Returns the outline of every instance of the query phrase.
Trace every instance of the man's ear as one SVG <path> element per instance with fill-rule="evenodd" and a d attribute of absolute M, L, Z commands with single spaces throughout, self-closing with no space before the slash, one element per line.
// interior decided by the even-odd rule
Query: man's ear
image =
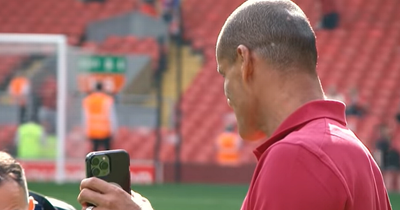
<path fill-rule="evenodd" d="M 30 210 L 34 210 L 35 208 L 35 203 L 34 198 L 30 196 L 28 200 L 28 209 Z"/>
<path fill-rule="evenodd" d="M 254 70 L 253 67 L 250 49 L 243 45 L 239 45 L 237 48 L 238 60 L 238 62 L 241 62 L 241 67 L 242 77 L 245 82 L 249 81 L 253 75 Z"/>

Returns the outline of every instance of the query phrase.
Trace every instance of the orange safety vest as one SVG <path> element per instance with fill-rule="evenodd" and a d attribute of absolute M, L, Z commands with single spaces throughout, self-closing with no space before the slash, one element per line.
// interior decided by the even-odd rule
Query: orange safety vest
<path fill-rule="evenodd" d="M 110 118 L 111 114 L 111 110 L 113 103 L 113 98 L 108 95 L 104 93 L 93 93 L 86 97 L 83 102 L 83 106 L 85 114 L 86 126 L 85 130 L 86 130 L 87 137 L 94 139 L 101 139 L 106 138 L 111 136 L 112 129 L 111 126 L 111 120 Z"/>
<path fill-rule="evenodd" d="M 15 77 L 10 83 L 10 92 L 11 96 L 15 99 L 17 103 L 21 105 L 26 103 L 26 100 L 24 96 L 24 90 L 29 87 L 26 87 L 29 85 L 29 81 L 24 77 Z"/>
<path fill-rule="evenodd" d="M 229 165 L 236 164 L 237 164 L 239 160 L 239 156 L 240 140 L 236 134 L 228 132 L 224 132 L 218 136 L 217 141 L 218 152 L 217 153 L 217 161 L 221 164 Z"/>

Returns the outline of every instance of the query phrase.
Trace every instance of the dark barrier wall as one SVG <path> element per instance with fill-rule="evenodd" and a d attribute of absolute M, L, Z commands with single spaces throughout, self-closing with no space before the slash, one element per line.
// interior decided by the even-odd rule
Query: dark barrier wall
<path fill-rule="evenodd" d="M 117 36 L 124 36 L 133 35 L 137 37 L 151 37 L 158 38 L 162 37 L 167 41 L 168 33 L 168 26 L 162 20 L 153 18 L 138 12 L 130 12 L 132 13 L 123 14 L 105 19 L 92 22 L 89 24 L 86 30 L 86 38 L 90 41 L 98 42 L 102 42 L 108 37 L 112 35 Z"/>
<path fill-rule="evenodd" d="M 194 183 L 227 184 L 249 184 L 251 180 L 253 172 L 255 168 L 255 164 L 238 166 L 239 167 L 231 167 L 215 165 L 207 164 L 209 165 L 201 164 L 182 164 L 181 169 L 181 179 L 182 183 Z M 169 183 L 174 182 L 174 163 L 165 163 L 164 166 L 164 182 Z"/>

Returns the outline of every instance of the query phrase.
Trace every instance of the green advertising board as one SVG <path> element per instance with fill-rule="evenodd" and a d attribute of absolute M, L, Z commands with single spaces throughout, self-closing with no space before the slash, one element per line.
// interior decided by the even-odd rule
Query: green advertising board
<path fill-rule="evenodd" d="M 84 56 L 80 57 L 78 65 L 80 71 L 91 73 L 110 73 L 121 74 L 126 72 L 127 66 L 127 62 L 125 57 L 119 56 L 101 56 L 95 55 L 97 56 Z"/>

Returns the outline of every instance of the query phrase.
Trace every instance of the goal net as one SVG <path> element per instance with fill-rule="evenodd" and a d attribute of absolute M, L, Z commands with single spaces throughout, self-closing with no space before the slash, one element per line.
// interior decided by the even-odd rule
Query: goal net
<path fill-rule="evenodd" d="M 23 164 L 28 181 L 55 181 L 59 183 L 80 181 L 85 175 L 85 157 L 87 153 L 93 150 L 93 144 L 87 137 L 85 133 L 82 100 L 95 89 L 96 84 L 101 83 L 105 91 L 113 97 L 115 101 L 117 127 L 112 136 L 112 149 L 126 149 L 131 156 L 131 175 L 132 183 L 151 183 L 161 181 L 162 167 L 153 163 L 154 132 L 156 116 L 155 98 L 148 92 L 152 87 L 151 60 L 145 56 L 100 53 L 90 49 L 68 46 L 65 36 L 60 35 L 0 34 L 0 149 L 7 151 L 15 156 Z"/>

